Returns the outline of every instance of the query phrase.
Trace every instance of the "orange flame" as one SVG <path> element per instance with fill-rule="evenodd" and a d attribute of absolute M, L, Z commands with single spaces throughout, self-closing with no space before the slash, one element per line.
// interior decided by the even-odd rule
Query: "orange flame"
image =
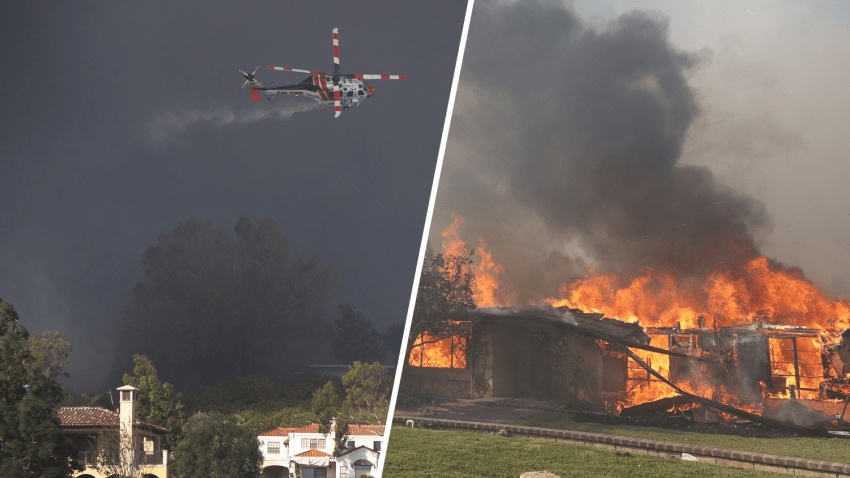
<path fill-rule="evenodd" d="M 466 272 L 471 272 L 475 278 L 472 289 L 474 301 L 477 307 L 490 307 L 508 305 L 502 298 L 505 294 L 500 287 L 501 277 L 504 273 L 505 268 L 493 260 L 492 255 L 487 249 L 487 245 L 483 238 L 479 236 L 479 245 L 475 250 L 476 263 L 472 264 Z M 441 234 L 443 238 L 442 246 L 444 255 L 467 256 L 470 252 L 470 247 L 459 237 L 458 228 L 466 223 L 460 215 L 452 214 L 453 221 Z"/>
<path fill-rule="evenodd" d="M 734 278 L 728 269 L 715 271 L 702 283 L 691 281 L 679 281 L 664 272 L 648 271 L 642 276 L 634 279 L 626 286 L 620 288 L 621 279 L 615 275 L 598 275 L 592 270 L 583 278 L 562 287 L 560 298 L 550 298 L 545 301 L 554 306 L 564 305 L 585 310 L 591 310 L 628 321 L 640 320 L 643 326 L 674 326 L 678 323 L 684 328 L 695 328 L 697 316 L 712 317 L 719 327 L 753 321 L 759 318 L 766 319 L 769 324 L 802 326 L 833 332 L 850 327 L 850 302 L 838 300 L 830 300 L 797 272 L 772 267 L 766 257 L 759 257 L 747 264 L 739 278 Z"/>
<path fill-rule="evenodd" d="M 408 364 L 416 366 L 430 368 L 453 368 L 462 369 L 466 368 L 466 338 L 461 336 L 453 336 L 437 341 L 435 337 L 427 333 L 422 333 L 417 337 L 412 350 L 408 359 Z"/>
<path fill-rule="evenodd" d="M 442 248 L 445 255 L 464 256 L 468 255 L 469 249 L 464 241 L 459 236 L 457 231 L 459 227 L 465 224 L 464 218 L 457 214 L 452 215 L 453 221 L 441 234 L 443 238 Z"/>
<path fill-rule="evenodd" d="M 487 246 L 483 238 L 479 236 L 479 245 L 476 251 L 479 261 L 473 272 L 475 278 L 475 282 L 473 288 L 473 297 L 474 301 L 478 307 L 493 307 L 503 305 L 501 301 L 497 299 L 500 289 L 500 278 L 504 272 L 504 267 L 494 261 L 491 253 L 487 251 Z"/>

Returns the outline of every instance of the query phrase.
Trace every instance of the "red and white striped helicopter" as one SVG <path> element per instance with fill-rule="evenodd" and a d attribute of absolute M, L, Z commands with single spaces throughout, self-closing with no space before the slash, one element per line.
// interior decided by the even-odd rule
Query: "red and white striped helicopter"
<path fill-rule="evenodd" d="M 374 88 L 362 81 L 376 79 L 407 80 L 406 76 L 396 75 L 341 74 L 339 67 L 339 38 L 338 31 L 336 27 L 333 31 L 333 44 L 334 66 L 333 74 L 307 70 L 272 66 L 267 66 L 268 69 L 305 73 L 312 75 L 296 85 L 273 87 L 265 87 L 255 76 L 259 66 L 250 74 L 240 71 L 246 80 L 242 88 L 250 84 L 253 103 L 260 101 L 260 94 L 275 95 L 293 95 L 309 97 L 324 105 L 335 105 L 335 117 L 339 117 L 342 111 L 348 111 L 351 105 L 357 105 L 374 94 Z M 274 96 L 267 98 L 271 100 Z"/>

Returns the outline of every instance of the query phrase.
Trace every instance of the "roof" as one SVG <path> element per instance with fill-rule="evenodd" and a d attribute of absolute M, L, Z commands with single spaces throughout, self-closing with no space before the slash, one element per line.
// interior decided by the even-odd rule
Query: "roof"
<path fill-rule="evenodd" d="M 293 456 L 297 457 L 333 457 L 333 455 L 327 453 L 316 449 L 311 449 Z"/>
<path fill-rule="evenodd" d="M 58 413 L 61 427 L 65 428 L 78 427 L 117 427 L 119 423 L 119 414 L 113 411 L 107 410 L 101 407 L 61 407 Z M 153 430 L 162 433 L 170 433 L 170 429 L 137 419 L 134 422 L 134 426 Z"/>
<path fill-rule="evenodd" d="M 380 454 L 381 453 L 369 447 L 361 445 L 361 446 L 347 450 L 339 454 L 340 457 L 358 450 L 362 449 L 367 450 L 371 452 L 376 454 Z"/>
<path fill-rule="evenodd" d="M 287 436 L 291 433 L 319 433 L 319 424 L 310 424 L 300 427 L 280 427 L 270 431 L 261 434 L 258 436 Z"/>
<path fill-rule="evenodd" d="M 500 319 L 519 320 L 530 320 L 560 325 L 597 338 L 636 343 L 648 344 L 651 340 L 639 323 L 627 323 L 618 319 L 606 318 L 601 313 L 587 313 L 579 310 L 564 307 L 556 308 L 549 306 L 525 306 L 521 307 L 508 307 L 480 308 L 469 311 L 483 319 L 495 321 Z"/>
<path fill-rule="evenodd" d="M 368 435 L 383 436 L 384 432 L 385 426 L 381 425 L 367 425 L 349 424 L 347 429 L 348 431 L 348 435 Z"/>

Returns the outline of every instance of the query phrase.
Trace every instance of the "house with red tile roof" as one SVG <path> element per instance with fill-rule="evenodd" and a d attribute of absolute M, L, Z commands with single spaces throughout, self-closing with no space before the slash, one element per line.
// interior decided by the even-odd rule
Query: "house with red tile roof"
<path fill-rule="evenodd" d="M 334 432 L 336 425 L 333 420 L 326 433 L 321 433 L 319 424 L 311 424 L 300 427 L 280 427 L 259 435 L 260 447 L 263 457 L 263 476 L 267 478 L 288 478 L 298 476 L 305 478 L 355 478 L 365 475 L 376 476 L 380 463 L 380 452 L 384 430 L 384 426 L 368 425 L 350 425 L 344 438 L 346 449 L 338 455 L 334 455 Z"/>
<path fill-rule="evenodd" d="M 259 435 L 260 447 L 263 457 L 263 476 L 269 478 L 288 478 L 299 475 L 303 478 L 327 478 L 336 476 L 334 454 L 333 423 L 327 433 L 321 433 L 319 424 L 309 424 L 301 427 L 280 427 Z"/>
<path fill-rule="evenodd" d="M 168 450 L 161 450 L 161 440 L 163 435 L 170 433 L 169 429 L 150 423 L 135 418 L 135 406 L 138 390 L 131 386 L 119 387 L 119 408 L 117 412 L 98 407 L 61 407 L 58 411 L 62 432 L 74 441 L 79 451 L 79 461 L 87 467 L 83 471 L 72 475 L 76 478 L 105 478 L 131 469 L 140 473 L 146 478 L 167 478 Z"/>
<path fill-rule="evenodd" d="M 337 455 L 337 465 L 340 478 L 355 478 L 365 475 L 376 476 L 381 464 L 381 454 L 384 431 L 384 425 L 370 425 L 350 424 L 343 439 L 346 449 Z"/>

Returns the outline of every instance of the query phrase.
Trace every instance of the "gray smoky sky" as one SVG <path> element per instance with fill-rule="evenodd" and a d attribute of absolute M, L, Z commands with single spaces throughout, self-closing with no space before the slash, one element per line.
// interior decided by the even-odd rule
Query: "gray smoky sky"
<path fill-rule="evenodd" d="M 729 150 L 741 155 L 748 131 L 717 129 L 718 102 L 706 92 L 722 96 L 722 84 L 714 80 L 707 89 L 704 72 L 714 64 L 729 65 L 719 52 L 706 48 L 682 48 L 671 39 L 671 17 L 658 10 L 635 10 L 619 3 L 615 16 L 584 18 L 571 7 L 554 2 L 477 2 L 473 13 L 449 141 L 441 176 L 430 239 L 437 246 L 440 232 L 457 212 L 466 220 L 460 235 L 474 247 L 482 236 L 496 261 L 505 266 L 507 284 L 520 303 L 555 295 L 558 286 L 594 267 L 604 272 L 633 274 L 648 266 L 696 279 L 721 266 L 734 267 L 760 253 L 774 228 L 772 202 L 743 186 L 747 178 L 729 181 L 708 158 L 730 159 Z M 752 121 L 750 151 L 773 152 L 793 145 L 799 138 L 765 122 L 759 127 Z M 786 263 L 785 256 L 773 254 L 770 258 Z M 727 120 L 748 117 L 727 114 Z"/>
<path fill-rule="evenodd" d="M 118 317 L 141 274 L 137 266 L 146 247 L 189 217 L 213 221 L 219 230 L 230 232 L 241 215 L 274 221 L 290 240 L 294 253 L 303 257 L 319 254 L 323 263 L 332 266 L 339 277 L 331 309 L 348 302 L 373 319 L 379 328 L 405 318 L 467 2 L 419 2 L 265 1 L 234 2 L 216 1 L 153 2 L 17 2 L 6 6 L 0 19 L 0 51 L 5 67 L 0 74 L 4 100 L 0 146 L 0 297 L 13 304 L 31 333 L 58 329 L 74 346 L 67 385 L 72 392 L 101 391 L 120 384 L 120 377 L 108 376 Z M 342 70 L 352 73 L 407 75 L 409 81 L 372 81 L 376 95 L 335 120 L 332 109 L 300 97 L 253 104 L 238 69 L 251 72 L 259 64 L 258 78 L 270 87 L 300 82 L 307 75 L 266 70 L 267 65 L 326 71 L 333 68 L 331 29 L 339 27 Z"/>

